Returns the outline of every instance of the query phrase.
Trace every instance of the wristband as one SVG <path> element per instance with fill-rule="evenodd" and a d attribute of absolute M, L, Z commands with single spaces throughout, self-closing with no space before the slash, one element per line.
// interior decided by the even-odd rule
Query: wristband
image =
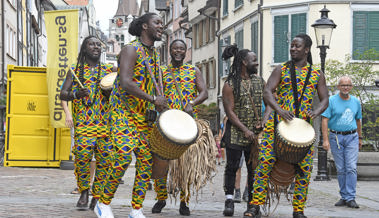
<path fill-rule="evenodd" d="M 363 137 L 359 137 L 359 139 L 363 139 Z"/>
<path fill-rule="evenodd" d="M 73 92 L 73 95 L 74 99 L 77 99 L 76 92 Z"/>

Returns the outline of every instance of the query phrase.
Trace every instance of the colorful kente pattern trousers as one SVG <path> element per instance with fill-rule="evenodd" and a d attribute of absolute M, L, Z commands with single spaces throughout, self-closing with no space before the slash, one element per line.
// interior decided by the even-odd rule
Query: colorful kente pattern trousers
<path fill-rule="evenodd" d="M 149 182 L 151 177 L 152 157 L 147 139 L 149 136 L 140 131 L 136 131 L 140 128 L 135 127 L 131 121 L 127 126 L 123 119 L 127 119 L 125 115 L 126 114 L 116 113 L 112 110 L 111 127 L 111 137 L 114 149 L 113 156 L 114 160 L 111 165 L 107 180 L 104 186 L 104 191 L 99 201 L 105 204 L 110 204 L 116 192 L 120 182 L 132 160 L 133 150 L 136 157 L 135 174 L 135 178 L 132 195 L 132 206 L 134 209 L 138 209 L 142 208 Z"/>
<path fill-rule="evenodd" d="M 76 136 L 75 139 L 75 146 L 73 152 L 75 156 L 75 173 L 77 180 L 77 185 L 80 192 L 90 188 L 90 163 L 92 160 L 92 156 L 95 155 L 96 163 L 96 169 L 94 181 L 92 187 L 92 193 L 94 198 L 99 199 L 103 188 L 104 182 L 107 176 L 108 172 L 112 159 L 111 150 L 112 152 L 112 145 L 108 137 L 98 137 Z"/>
<path fill-rule="evenodd" d="M 254 180 L 253 200 L 249 204 L 259 205 L 263 205 L 265 202 L 267 194 L 267 190 L 270 174 L 271 171 L 276 161 L 276 158 L 273 145 L 274 145 L 274 136 L 273 132 L 271 133 L 265 132 L 260 146 L 259 155 L 259 164 L 256 169 Z M 304 211 L 305 203 L 307 199 L 308 189 L 310 179 L 312 170 L 314 148 L 312 145 L 311 147 L 303 160 L 298 164 L 303 173 L 301 176 L 298 172 L 295 177 L 295 187 L 292 204 L 294 212 Z"/>
<path fill-rule="evenodd" d="M 159 200 L 165 200 L 168 198 L 167 191 L 167 175 L 163 178 L 155 179 L 154 182 L 154 188 L 157 195 L 156 199 Z M 181 190 L 180 195 L 180 201 L 185 203 L 188 204 L 190 199 L 190 195 L 189 194 L 187 198 L 185 198 L 185 192 Z"/>

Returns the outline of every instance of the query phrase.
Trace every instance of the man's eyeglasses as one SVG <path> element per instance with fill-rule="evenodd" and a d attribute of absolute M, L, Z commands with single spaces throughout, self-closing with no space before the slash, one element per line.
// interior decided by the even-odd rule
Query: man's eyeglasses
<path fill-rule="evenodd" d="M 352 85 L 339 85 L 339 86 L 344 88 L 346 87 L 349 88 L 347 87 L 352 87 Z"/>

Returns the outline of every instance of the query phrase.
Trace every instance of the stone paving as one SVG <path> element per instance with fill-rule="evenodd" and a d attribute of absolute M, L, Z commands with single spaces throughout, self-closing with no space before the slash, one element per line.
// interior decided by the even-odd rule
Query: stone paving
<path fill-rule="evenodd" d="M 18 168 L 0 167 L 0 217 L 51 217 L 96 218 L 96 215 L 91 211 L 80 211 L 76 210 L 75 205 L 79 195 L 69 194 L 75 186 L 75 180 L 73 171 L 50 168 Z M 359 209 L 352 209 L 345 207 L 337 207 L 333 206 L 335 202 L 339 200 L 337 180 L 335 178 L 330 181 L 312 181 L 317 171 L 315 168 L 312 178 L 307 205 L 305 213 L 308 217 L 379 217 L 379 181 L 358 181 L 357 188 L 357 196 L 356 200 L 360 207 Z M 225 199 L 222 186 L 223 182 L 223 166 L 218 166 L 218 172 L 211 183 L 206 186 L 198 196 L 198 201 L 193 197 L 190 204 L 191 217 L 223 217 L 222 213 Z M 115 217 L 127 217 L 131 209 L 131 191 L 134 178 L 134 166 L 130 166 L 124 178 L 125 184 L 120 185 L 115 198 L 111 204 Z M 181 217 L 178 213 L 179 203 L 174 200 L 169 198 L 166 205 L 161 214 L 152 214 L 151 209 L 155 202 L 155 195 L 154 191 L 148 191 L 144 205 L 144 213 L 146 217 L 158 218 L 159 217 Z M 289 202 L 282 196 L 280 203 L 275 211 L 267 217 L 292 217 L 292 208 Z M 235 204 L 235 212 L 234 217 L 243 217 L 243 213 L 246 208 L 246 202 Z M 246 176 L 246 169 L 243 169 L 243 176 L 241 184 L 244 184 Z M 317 161 L 314 166 L 317 167 Z"/>

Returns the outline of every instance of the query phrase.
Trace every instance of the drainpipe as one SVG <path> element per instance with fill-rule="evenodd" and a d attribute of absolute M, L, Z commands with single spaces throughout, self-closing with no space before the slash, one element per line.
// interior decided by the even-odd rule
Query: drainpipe
<path fill-rule="evenodd" d="M 260 39 L 259 58 L 259 74 L 262 78 L 263 74 L 263 39 L 263 15 L 262 8 L 261 8 L 263 4 L 263 0 L 260 0 L 260 3 L 258 5 L 258 11 L 260 22 L 259 20 L 260 30 L 259 29 L 260 34 L 259 39 Z"/>
<path fill-rule="evenodd" d="M 221 115 L 220 106 L 220 99 L 219 99 L 221 87 L 220 86 L 221 82 L 220 84 L 221 78 L 219 73 L 220 71 L 219 66 L 220 66 L 219 62 L 223 60 L 218 59 L 219 58 L 217 56 L 218 61 L 217 68 L 218 69 L 217 76 L 218 77 L 217 84 L 217 120 L 217 128 L 216 126 L 217 134 L 219 131 Z M 217 40 L 217 45 L 218 53 L 217 51 L 218 56 L 221 52 L 220 41 L 221 34 L 219 32 L 221 27 L 220 26 L 220 20 L 221 14 L 220 16 L 221 10 L 220 8 L 221 4 L 221 0 L 219 0 L 218 3 L 218 11 L 217 28 L 216 32 Z"/>

